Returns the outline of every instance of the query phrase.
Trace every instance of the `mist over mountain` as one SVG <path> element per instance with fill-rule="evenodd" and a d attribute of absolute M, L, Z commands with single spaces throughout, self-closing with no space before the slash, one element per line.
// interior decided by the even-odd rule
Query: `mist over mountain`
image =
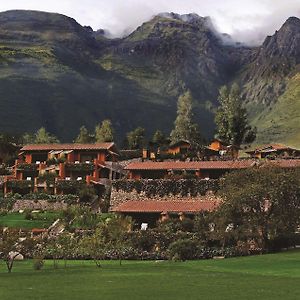
<path fill-rule="evenodd" d="M 275 34 L 266 38 L 263 44 L 257 47 L 250 47 L 234 42 L 230 36 L 219 32 L 215 29 L 209 17 L 201 17 L 195 14 L 160 13 L 125 37 L 114 39 L 104 30 L 93 31 L 91 27 L 79 25 L 74 19 L 58 14 L 20 10 L 0 13 L 0 130 L 11 132 L 34 131 L 43 125 L 62 140 L 72 140 L 77 134 L 80 126 L 85 125 L 90 129 L 105 118 L 111 118 L 120 141 L 128 131 L 138 126 L 144 126 L 150 136 L 158 128 L 169 134 L 175 118 L 177 97 L 186 89 L 190 89 L 196 101 L 196 118 L 204 135 L 208 138 L 213 136 L 214 130 L 213 116 L 217 101 L 219 86 L 237 81 L 243 89 L 243 95 L 253 123 L 259 128 L 258 142 L 274 141 L 300 145 L 299 129 L 300 99 L 299 61 L 300 57 L 300 20 L 295 17 L 289 18 Z"/>

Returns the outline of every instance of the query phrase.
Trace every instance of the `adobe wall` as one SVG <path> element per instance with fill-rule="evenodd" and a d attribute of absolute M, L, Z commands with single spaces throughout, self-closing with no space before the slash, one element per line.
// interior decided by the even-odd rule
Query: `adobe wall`
<path fill-rule="evenodd" d="M 124 202 L 129 201 L 147 201 L 151 200 L 156 201 L 200 201 L 217 200 L 215 193 L 218 188 L 214 185 L 211 185 L 206 182 L 203 182 L 199 180 L 179 180 L 175 181 L 158 179 L 159 180 L 149 180 L 148 179 L 136 181 L 132 180 L 116 181 L 112 183 L 111 197 L 110 204 L 112 209 Z"/>
<path fill-rule="evenodd" d="M 31 210 L 63 210 L 67 208 L 67 203 L 61 202 L 50 202 L 46 200 L 16 200 L 16 201 L 13 206 L 12 211 L 16 211 L 28 209 Z"/>

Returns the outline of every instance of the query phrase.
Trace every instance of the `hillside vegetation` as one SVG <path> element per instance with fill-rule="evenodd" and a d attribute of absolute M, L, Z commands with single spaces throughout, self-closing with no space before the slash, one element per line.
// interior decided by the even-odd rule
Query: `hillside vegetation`
<path fill-rule="evenodd" d="M 300 60 L 299 44 L 300 20 L 296 18 L 289 18 L 282 27 L 272 37 L 267 37 L 262 46 L 252 48 L 233 43 L 227 35 L 227 44 L 223 43 L 224 36 L 214 29 L 211 20 L 194 14 L 180 15 L 172 13 L 158 15 L 149 21 L 144 23 L 126 37 L 117 39 L 109 39 L 100 31 L 95 32 L 89 27 L 82 26 L 73 19 L 59 14 L 17 10 L 0 13 L 0 130 L 8 132 L 32 132 L 43 126 L 64 141 L 71 141 L 77 134 L 80 126 L 85 125 L 89 130 L 106 118 L 111 119 L 120 140 L 124 137 L 125 133 L 138 126 L 145 127 L 148 135 L 160 129 L 169 135 L 175 118 L 177 98 L 188 88 L 195 99 L 195 116 L 206 139 L 214 135 L 214 113 L 220 86 L 236 81 L 241 85 L 252 122 L 259 128 L 258 142 L 274 141 L 278 142 L 299 143 L 294 141 L 297 136 L 296 104 L 288 111 L 282 103 L 287 102 L 299 103 L 298 99 L 293 97 L 298 80 L 296 76 Z M 277 112 L 282 116 L 279 123 Z M 282 120 L 286 117 L 289 126 Z M 276 123 L 274 129 L 271 120 Z"/>

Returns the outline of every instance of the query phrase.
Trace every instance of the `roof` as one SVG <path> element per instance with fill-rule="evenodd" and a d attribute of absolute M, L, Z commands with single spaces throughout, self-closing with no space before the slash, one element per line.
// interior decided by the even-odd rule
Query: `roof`
<path fill-rule="evenodd" d="M 268 161 L 268 165 L 269 164 L 284 168 L 295 168 L 300 167 L 300 159 L 282 159 L 280 160 L 276 160 Z"/>
<path fill-rule="evenodd" d="M 21 147 L 21 151 L 42 151 L 61 150 L 107 150 L 111 148 L 116 145 L 113 143 L 105 143 L 85 144 L 74 143 L 70 143 L 68 144 L 35 144 L 25 145 L 22 149 Z"/>
<path fill-rule="evenodd" d="M 215 142 L 219 142 L 221 144 L 225 146 L 229 144 L 225 142 L 224 143 L 221 139 L 215 138 L 214 139 L 210 141 L 210 144 Z"/>
<path fill-rule="evenodd" d="M 121 204 L 112 210 L 115 212 L 142 213 L 150 213 L 175 212 L 177 213 L 181 212 L 192 213 L 196 213 L 202 211 L 211 211 L 215 209 L 219 205 L 220 201 L 160 201 L 156 201 L 151 200 L 147 201 L 128 201 Z"/>
<path fill-rule="evenodd" d="M 143 162 L 135 162 L 131 163 L 125 167 L 125 170 L 188 170 L 211 169 L 241 169 L 250 167 L 256 164 L 254 160 L 232 160 L 230 161 L 201 161 L 193 162 L 195 161 L 187 162 L 178 161 L 156 162 L 149 162 L 151 161 Z"/>
<path fill-rule="evenodd" d="M 189 141 L 185 140 L 180 140 L 174 143 L 170 144 L 168 148 L 171 149 L 169 148 L 174 148 L 184 144 L 190 146 L 191 146 L 191 143 Z"/>
<path fill-rule="evenodd" d="M 268 144 L 255 149 L 246 151 L 246 153 L 250 154 L 260 152 L 275 152 L 279 150 L 293 150 L 300 151 L 299 149 L 292 148 L 288 146 L 281 144 Z"/>
<path fill-rule="evenodd" d="M 49 230 L 42 228 L 34 228 L 30 231 L 33 233 L 41 233 L 46 232 Z"/>

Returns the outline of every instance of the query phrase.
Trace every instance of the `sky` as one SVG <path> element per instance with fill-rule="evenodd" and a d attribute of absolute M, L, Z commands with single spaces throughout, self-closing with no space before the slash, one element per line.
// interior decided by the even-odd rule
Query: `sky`
<path fill-rule="evenodd" d="M 187 13 L 196 13 L 201 16 L 210 16 L 216 29 L 221 32 L 230 34 L 234 40 L 248 44 L 257 45 L 261 43 L 267 35 L 270 35 L 280 28 L 286 19 L 291 16 L 300 17 L 300 0 L 45 0 L 0 0 L 0 11 L 4 11 L 14 9 L 27 9 L 61 13 L 73 18 L 82 25 L 89 25 L 95 30 L 102 28 L 107 30 L 114 36 L 122 36 L 132 31 L 137 27 L 155 15 L 162 12 L 174 12 L 182 14 Z"/>

